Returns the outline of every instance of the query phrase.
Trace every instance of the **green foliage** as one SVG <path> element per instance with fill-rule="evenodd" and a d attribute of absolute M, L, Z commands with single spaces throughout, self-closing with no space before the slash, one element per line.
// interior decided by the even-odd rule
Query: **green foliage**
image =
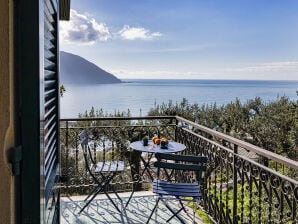
<path fill-rule="evenodd" d="M 292 135 L 293 133 L 297 132 L 297 128 L 295 131 L 295 121 L 293 111 L 292 109 L 296 103 L 290 102 L 288 98 L 282 97 L 277 102 L 272 102 L 264 107 L 260 112 L 259 116 L 255 117 L 249 125 L 248 130 L 250 134 L 253 138 L 256 144 L 269 150 L 281 154 L 287 154 L 291 155 L 295 146 L 295 142 Z"/>
<path fill-rule="evenodd" d="M 205 224 L 212 224 L 215 222 L 212 222 L 212 221 L 209 217 L 203 210 L 199 209 L 197 209 L 196 214 L 200 217 L 201 221 Z"/>
<path fill-rule="evenodd" d="M 259 97 L 249 100 L 245 103 L 242 104 L 239 99 L 222 106 L 217 106 L 216 104 L 210 105 L 205 104 L 200 107 L 196 104 L 191 104 L 184 98 L 179 104 L 178 102 L 174 103 L 171 101 L 157 105 L 149 111 L 148 116 L 171 115 L 178 115 L 210 128 L 230 135 L 237 138 L 244 140 L 268 150 L 272 151 L 297 161 L 298 141 L 298 109 L 297 102 L 291 101 L 286 97 L 278 97 L 275 101 L 269 102 L 264 102 Z"/>
<path fill-rule="evenodd" d="M 244 190 L 243 197 L 243 199 L 241 195 L 242 195 L 242 191 L 243 189 L 247 189 L 248 188 L 248 184 L 244 184 L 242 187 L 239 183 L 237 189 L 237 214 L 241 214 L 243 212 L 243 216 L 247 218 L 250 214 L 252 217 L 253 223 L 257 222 L 257 212 L 252 212 L 251 208 L 257 208 L 258 206 L 258 199 L 257 197 L 253 198 L 250 198 L 249 192 L 245 190 Z M 228 200 L 228 206 L 230 209 L 233 208 L 233 191 L 231 188 L 231 190 L 223 192 L 222 194 L 222 198 L 225 199 L 227 198 Z M 253 190 L 251 191 L 256 191 L 255 187 L 253 185 Z M 227 210 L 225 209 L 227 208 L 223 207 L 224 210 Z M 251 202 L 251 206 L 250 204 Z"/>
<path fill-rule="evenodd" d="M 268 216 L 269 218 L 269 205 L 266 200 L 267 195 L 263 193 L 259 198 L 259 192 L 254 183 L 250 187 L 248 183 L 242 185 L 238 183 L 237 190 L 237 213 L 240 219 L 242 215 L 245 222 L 250 223 L 269 223 Z M 231 209 L 233 208 L 233 188 L 231 188 L 227 191 L 223 191 L 221 196 L 223 200 L 221 201 L 214 200 L 213 203 L 217 203 L 220 207 L 220 203 L 224 203 L 223 206 L 224 213 L 226 213 L 226 208 L 225 203 L 228 203 L 228 208 Z M 271 212 L 271 216 L 272 220 L 277 221 L 273 223 L 279 223 L 280 216 L 279 212 L 281 212 L 276 206 Z M 288 209 L 288 205 L 284 202 L 283 209 L 284 207 L 283 216 L 284 223 L 293 223 L 287 220 L 290 218 L 285 216 L 285 210 Z M 277 205 L 279 202 L 278 198 L 273 194 L 271 199 L 273 204 Z M 262 215 L 259 218 L 259 212 Z"/>
<path fill-rule="evenodd" d="M 86 118 L 105 117 L 130 117 L 131 115 L 130 110 L 121 112 L 120 111 L 116 111 L 113 113 L 107 113 L 102 110 L 104 109 L 97 109 L 96 111 L 94 107 L 91 107 L 90 111 L 87 111 L 87 110 L 83 113 L 79 113 L 78 117 L 81 118 Z M 128 120 L 104 120 L 106 121 L 101 120 L 95 121 L 97 120 L 91 120 L 89 121 L 79 121 L 77 122 L 77 126 L 86 127 L 94 126 L 115 125 L 122 126 L 120 125 L 130 124 L 130 121 Z"/>
<path fill-rule="evenodd" d="M 196 206 L 198 205 L 194 202 L 188 202 L 188 206 L 193 209 L 197 209 L 195 211 L 196 214 L 204 224 L 214 224 L 214 222 L 213 222 L 205 211 L 199 207 Z M 190 199 L 192 198 L 188 198 L 188 200 Z"/>
<path fill-rule="evenodd" d="M 87 110 L 83 113 L 79 113 L 78 117 L 81 118 L 85 118 L 102 117 L 130 117 L 131 115 L 130 110 L 126 111 L 128 112 L 122 111 L 124 112 L 116 111 L 113 113 L 108 113 L 104 112 L 102 108 L 100 109 L 95 110 L 94 106 L 93 108 L 92 106 L 89 112 Z"/>
<path fill-rule="evenodd" d="M 63 86 L 65 85 L 61 85 L 59 88 L 59 92 L 61 97 L 63 97 L 63 96 L 66 91 L 65 87 Z"/>

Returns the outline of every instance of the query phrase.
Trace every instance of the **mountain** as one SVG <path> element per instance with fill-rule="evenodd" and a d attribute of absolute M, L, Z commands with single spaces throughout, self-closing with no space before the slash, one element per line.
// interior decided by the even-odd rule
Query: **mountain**
<path fill-rule="evenodd" d="M 61 51 L 60 52 L 60 84 L 102 84 L 121 83 L 121 80 L 112 74 L 107 72 L 100 68 L 96 65 L 81 57 L 77 55 Z"/>

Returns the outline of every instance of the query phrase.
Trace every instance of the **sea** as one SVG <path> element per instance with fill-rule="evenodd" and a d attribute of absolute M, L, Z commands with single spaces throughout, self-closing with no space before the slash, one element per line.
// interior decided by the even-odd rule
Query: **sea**
<path fill-rule="evenodd" d="M 249 80 L 180 80 L 160 79 L 124 79 L 122 83 L 116 84 L 91 84 L 85 85 L 75 84 L 65 84 L 66 91 L 60 101 L 60 112 L 62 118 L 76 118 L 81 112 L 90 111 L 93 106 L 95 110 L 102 109 L 105 114 L 114 114 L 118 112 L 126 112 L 130 111 L 131 116 L 146 116 L 150 109 L 165 102 L 166 104 L 170 101 L 174 103 L 181 102 L 183 98 L 187 99 L 190 104 L 196 103 L 199 105 L 211 105 L 215 103 L 218 105 L 223 105 L 233 101 L 237 98 L 244 103 L 259 96 L 265 102 L 269 102 L 274 101 L 283 96 L 287 96 L 290 100 L 297 101 L 298 80 L 293 81 Z"/>

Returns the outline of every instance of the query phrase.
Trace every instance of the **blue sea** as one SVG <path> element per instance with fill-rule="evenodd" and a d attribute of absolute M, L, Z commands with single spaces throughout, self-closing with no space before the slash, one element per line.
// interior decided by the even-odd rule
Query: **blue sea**
<path fill-rule="evenodd" d="M 274 101 L 282 96 L 286 96 L 293 100 L 297 101 L 298 80 L 292 81 L 280 81 L 230 80 L 167 80 L 127 79 L 119 84 L 101 84 L 79 85 L 65 85 L 66 91 L 60 102 L 61 108 L 60 110 L 62 118 L 73 118 L 77 117 L 79 113 L 84 113 L 87 109 L 89 112 L 92 106 L 96 109 L 102 109 L 106 113 L 112 113 L 126 111 L 130 110 L 132 116 L 143 116 L 147 115 L 148 111 L 156 105 L 170 100 L 175 103 L 181 101 L 184 97 L 191 103 L 196 103 L 200 105 L 217 103 L 217 105 L 223 105 L 235 100 L 237 98 L 243 103 L 250 99 L 257 97 L 261 97 L 266 102 Z"/>

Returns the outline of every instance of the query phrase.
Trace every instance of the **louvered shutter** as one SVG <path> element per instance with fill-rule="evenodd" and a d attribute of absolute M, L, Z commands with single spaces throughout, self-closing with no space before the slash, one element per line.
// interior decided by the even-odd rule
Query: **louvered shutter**
<path fill-rule="evenodd" d="M 15 221 L 18 223 L 59 223 L 60 218 L 59 197 L 59 137 L 59 65 L 58 32 L 58 5 L 59 1 L 55 0 L 19 0 L 15 2 L 15 35 L 16 50 L 15 52 L 16 90 L 18 97 L 15 102 L 19 105 L 18 121 L 19 131 L 19 144 L 22 146 L 23 156 L 21 163 L 20 189 L 20 202 L 15 211 L 20 218 Z"/>
<path fill-rule="evenodd" d="M 59 219 L 59 190 L 58 186 L 59 166 L 59 103 L 58 93 L 59 91 L 58 68 L 58 34 L 57 30 L 58 26 L 57 5 L 51 0 L 45 0 L 44 3 L 44 181 L 45 189 L 44 193 L 45 203 L 45 219 L 47 223 L 57 223 Z"/>

